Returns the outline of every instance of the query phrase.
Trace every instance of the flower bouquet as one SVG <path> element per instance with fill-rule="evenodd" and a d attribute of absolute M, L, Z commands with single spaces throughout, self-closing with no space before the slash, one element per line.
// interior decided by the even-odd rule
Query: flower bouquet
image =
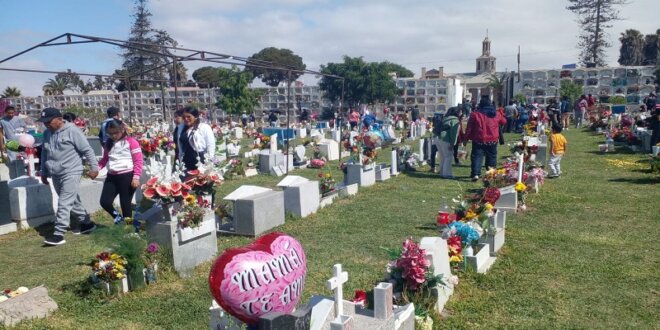
<path fill-rule="evenodd" d="M 197 169 L 187 171 L 187 176 L 184 181 L 196 195 L 211 195 L 214 191 L 214 187 L 222 184 L 223 180 L 223 176 L 221 172 L 216 169 L 212 160 L 209 160 L 199 165 Z"/>
<path fill-rule="evenodd" d="M 211 203 L 204 199 L 202 196 L 188 195 L 184 200 L 183 204 L 180 208 L 176 210 L 179 228 L 195 227 L 199 226 L 204 220 L 204 218 L 207 212 L 211 207 Z"/>
<path fill-rule="evenodd" d="M 258 149 L 262 150 L 270 147 L 270 136 L 265 135 L 261 133 L 255 133 L 255 139 L 253 145 L 253 149 Z"/>
<path fill-rule="evenodd" d="M 398 299 L 397 304 L 401 305 L 409 303 L 414 303 L 416 316 L 425 317 L 434 311 L 437 298 L 433 293 L 433 289 L 440 285 L 447 285 L 443 282 L 442 275 L 434 276 L 430 263 L 425 257 L 425 250 L 420 248 L 410 237 L 405 240 L 400 249 L 385 249 L 393 260 L 388 265 L 387 269 L 390 279 L 394 281 L 395 291 L 401 292 L 400 298 Z"/>
<path fill-rule="evenodd" d="M 319 173 L 318 176 L 320 179 L 319 185 L 320 187 L 320 191 L 322 196 L 325 196 L 331 193 L 336 190 L 336 182 L 331 173 L 327 172 L 329 173 Z"/>
<path fill-rule="evenodd" d="M 324 167 L 326 163 L 324 160 L 320 159 L 312 159 L 309 164 L 308 167 L 310 168 L 314 168 L 319 169 Z"/>
<path fill-rule="evenodd" d="M 180 200 L 188 196 L 191 188 L 188 184 L 179 182 L 175 177 L 164 179 L 162 177 L 154 176 L 149 179 L 146 183 L 141 186 L 144 197 L 158 204 L 169 204 Z"/>
<path fill-rule="evenodd" d="M 123 293 L 128 291 L 128 283 L 127 279 L 128 265 L 127 259 L 117 253 L 105 252 L 97 254 L 95 259 L 91 263 L 92 271 L 91 280 L 94 284 L 99 286 L 104 289 L 107 294 L 114 294 Z"/>
<path fill-rule="evenodd" d="M 0 293 L 0 303 L 11 298 L 13 298 L 20 295 L 28 292 L 30 290 L 26 287 L 20 287 L 15 290 L 7 289 L 6 289 L 1 292 Z"/>
<path fill-rule="evenodd" d="M 225 180 L 230 180 L 234 178 L 235 177 L 240 177 L 245 176 L 245 167 L 242 160 L 237 158 L 232 158 L 231 161 L 230 159 L 224 169 L 224 176 L 223 176 Z"/>

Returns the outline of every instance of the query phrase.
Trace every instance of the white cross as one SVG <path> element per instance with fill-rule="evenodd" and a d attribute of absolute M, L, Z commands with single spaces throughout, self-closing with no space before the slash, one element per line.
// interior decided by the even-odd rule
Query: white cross
<path fill-rule="evenodd" d="M 522 180 L 524 164 L 524 156 L 521 154 L 518 159 L 518 182 L 521 182 Z"/>
<path fill-rule="evenodd" d="M 338 319 L 343 313 L 343 295 L 342 284 L 347 282 L 348 278 L 348 273 L 342 270 L 341 264 L 335 264 L 333 267 L 333 277 L 327 281 L 327 285 L 330 290 L 334 290 L 334 294 L 335 314 Z"/>

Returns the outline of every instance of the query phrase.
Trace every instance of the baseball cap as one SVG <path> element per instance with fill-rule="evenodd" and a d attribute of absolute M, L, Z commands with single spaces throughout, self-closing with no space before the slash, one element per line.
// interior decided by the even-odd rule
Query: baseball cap
<path fill-rule="evenodd" d="M 55 108 L 49 107 L 50 108 L 46 108 L 41 112 L 41 116 L 38 120 L 39 122 L 46 123 L 57 117 L 62 117 L 61 111 Z"/>

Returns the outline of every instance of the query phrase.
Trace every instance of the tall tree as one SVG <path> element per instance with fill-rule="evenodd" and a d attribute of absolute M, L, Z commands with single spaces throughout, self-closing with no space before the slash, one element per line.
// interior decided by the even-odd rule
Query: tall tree
<path fill-rule="evenodd" d="M 624 32 L 626 33 L 621 33 L 621 37 L 619 39 L 621 43 L 620 51 L 620 55 L 618 61 L 619 64 L 625 66 L 634 66 L 641 65 L 644 57 L 644 36 L 637 30 L 633 29 L 629 29 Z"/>
<path fill-rule="evenodd" d="M 288 49 L 280 49 L 273 47 L 269 47 L 263 49 L 259 52 L 252 55 L 248 60 L 245 70 L 252 73 L 254 78 L 259 77 L 266 84 L 272 87 L 276 87 L 281 82 L 288 80 L 288 73 L 285 69 L 291 69 L 300 71 L 306 68 L 302 58 Z M 291 82 L 295 81 L 303 73 L 297 72 L 291 72 Z"/>
<path fill-rule="evenodd" d="M 387 63 L 366 63 L 361 56 L 353 58 L 344 55 L 344 63 L 329 63 L 326 65 L 321 65 L 321 73 L 339 76 L 344 78 L 343 86 L 344 98 L 346 105 L 353 107 L 361 103 L 369 103 L 390 102 L 394 101 L 399 92 L 394 81 L 389 75 Z M 333 102 L 340 100 L 342 93 L 342 80 L 333 77 L 323 76 L 319 83 L 320 89 L 325 92 L 326 97 Z"/>
<path fill-rule="evenodd" d="M 55 80 L 59 80 L 64 82 L 69 90 L 80 92 L 84 90 L 84 86 L 85 84 L 78 74 L 71 72 L 71 70 L 67 70 L 67 72 L 58 73 L 55 77 Z"/>
<path fill-rule="evenodd" d="M 221 94 L 218 98 L 216 105 L 217 106 L 228 113 L 252 113 L 258 104 L 259 92 L 248 87 L 253 78 L 251 73 L 246 71 L 242 71 L 235 66 L 230 69 L 224 68 L 216 68 L 219 77 L 218 82 L 218 86 Z"/>
<path fill-rule="evenodd" d="M 219 72 L 215 67 L 206 66 L 198 69 L 193 72 L 192 76 L 195 81 L 200 88 L 212 88 L 217 86 L 220 80 Z"/>
<path fill-rule="evenodd" d="M 560 88 L 559 92 L 561 97 L 567 96 L 571 102 L 575 102 L 583 93 L 583 87 L 574 83 L 570 80 L 562 79 L 560 83 Z"/>
<path fill-rule="evenodd" d="M 94 78 L 93 85 L 93 89 L 96 90 L 104 90 L 106 85 L 106 83 L 101 75 L 96 75 Z"/>
<path fill-rule="evenodd" d="M 69 85 L 67 81 L 61 77 L 55 77 L 57 78 L 52 78 L 47 81 L 42 88 L 45 95 L 63 95 L 65 90 L 69 89 Z"/>
<path fill-rule="evenodd" d="M 168 70 L 170 86 L 174 86 L 176 81 L 176 86 L 182 86 L 186 84 L 187 82 L 187 69 L 182 62 L 177 62 L 176 65 L 176 70 L 173 69 L 173 65 L 168 66 L 169 70 Z M 175 75 L 176 76 L 176 80 L 175 79 Z"/>
<path fill-rule="evenodd" d="M 410 78 L 414 77 L 414 73 L 408 69 L 398 64 L 385 61 L 385 62 L 382 63 L 386 68 L 389 74 L 391 71 L 396 73 L 398 78 Z"/>
<path fill-rule="evenodd" d="M 650 34 L 645 36 L 643 51 L 643 56 L 642 65 L 660 65 L 660 29 L 658 29 L 655 34 Z"/>
<path fill-rule="evenodd" d="M 171 55 L 171 52 L 162 46 L 176 47 L 178 43 L 165 31 L 152 28 L 150 18 L 152 15 L 147 8 L 147 4 L 148 0 L 135 0 L 135 11 L 133 15 L 134 19 L 129 38 L 130 45 L 136 48 L 126 48 L 122 55 L 124 59 L 122 67 L 128 74 L 138 80 L 137 88 L 142 89 L 142 88 L 149 89 L 157 87 L 162 81 L 166 81 L 166 74 L 171 70 L 167 68 L 157 68 L 168 61 L 167 55 Z"/>
<path fill-rule="evenodd" d="M 1 93 L 0 98 L 17 98 L 21 96 L 21 91 L 17 87 L 13 87 L 10 86 L 6 87 L 2 94 Z"/>
<path fill-rule="evenodd" d="M 583 31 L 579 34 L 578 48 L 581 50 L 580 55 L 580 62 L 587 66 L 604 66 L 605 62 L 604 55 L 605 49 L 611 46 L 606 37 L 605 29 L 611 27 L 611 22 L 622 19 L 619 15 L 619 11 L 616 7 L 621 5 L 628 4 L 628 0 L 568 0 L 569 4 L 566 8 L 577 14 L 577 21 Z"/>
<path fill-rule="evenodd" d="M 500 75 L 496 73 L 494 73 L 487 77 L 486 78 L 488 87 L 492 88 L 495 94 L 493 100 L 498 104 L 503 103 L 502 96 L 505 85 L 504 75 Z"/>

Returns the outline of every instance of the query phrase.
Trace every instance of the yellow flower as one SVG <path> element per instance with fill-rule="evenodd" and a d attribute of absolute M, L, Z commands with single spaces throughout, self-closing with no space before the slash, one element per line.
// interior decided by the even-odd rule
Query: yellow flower
<path fill-rule="evenodd" d="M 331 178 L 331 174 L 330 173 L 326 173 L 325 176 L 327 179 Z"/>
<path fill-rule="evenodd" d="M 525 190 L 526 189 L 526 185 L 524 183 L 520 182 L 517 182 L 515 186 L 515 190 L 520 192 Z"/>
<path fill-rule="evenodd" d="M 485 203 L 484 206 L 484 210 L 486 211 L 490 211 L 493 207 L 493 205 L 489 203 Z"/>
<path fill-rule="evenodd" d="M 502 168 L 497 170 L 497 174 L 503 175 L 506 174 L 506 170 Z"/>
<path fill-rule="evenodd" d="M 478 215 L 472 210 L 471 209 L 467 210 L 467 211 L 465 215 L 465 218 L 469 220 L 470 219 L 474 218 Z"/>
<path fill-rule="evenodd" d="M 189 195 L 185 198 L 185 202 L 188 204 L 192 204 L 195 200 L 195 199 L 194 195 Z"/>
<path fill-rule="evenodd" d="M 462 262 L 462 256 L 458 255 L 455 255 L 450 258 L 450 262 Z"/>

